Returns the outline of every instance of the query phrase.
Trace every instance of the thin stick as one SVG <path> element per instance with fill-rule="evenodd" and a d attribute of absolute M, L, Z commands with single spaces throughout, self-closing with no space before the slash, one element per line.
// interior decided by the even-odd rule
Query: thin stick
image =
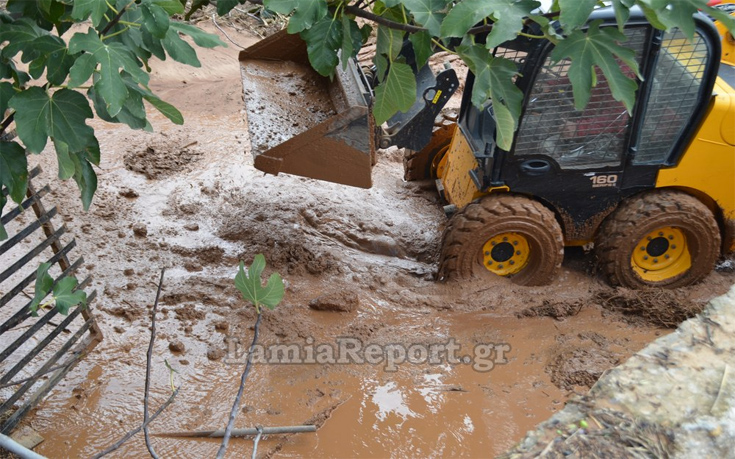
<path fill-rule="evenodd" d="M 157 308 L 162 287 L 164 278 L 165 268 L 162 268 L 154 304 L 151 314 L 151 335 L 147 352 L 146 371 L 144 395 L 144 427 L 143 429 L 147 448 L 150 454 L 155 459 L 159 459 L 150 441 L 149 429 L 147 424 L 149 419 L 149 393 L 150 383 L 151 363 L 156 333 L 156 318 Z"/>
<path fill-rule="evenodd" d="M 177 432 L 166 432 L 153 434 L 154 436 L 180 438 L 222 438 L 224 435 L 224 428 L 218 430 Z M 264 427 L 260 427 L 264 435 L 274 435 L 300 433 L 317 432 L 317 425 L 298 425 L 296 426 Z M 231 438 L 236 437 L 254 436 L 258 434 L 258 428 L 241 428 L 231 430 Z"/>
<path fill-rule="evenodd" d="M 229 37 L 229 35 L 220 27 L 216 21 L 215 16 L 215 14 L 212 14 L 212 20 L 217 29 L 224 34 L 225 37 L 232 43 L 242 49 L 246 48 L 237 43 Z"/>
<path fill-rule="evenodd" d="M 147 423 L 145 423 L 138 427 L 132 430 L 117 442 L 105 450 L 92 457 L 92 459 L 98 459 L 118 449 L 123 444 L 135 435 L 142 429 L 152 422 L 173 402 L 181 387 L 178 387 L 171 395 L 167 401 L 151 416 Z"/>
<path fill-rule="evenodd" d="M 262 315 L 259 311 L 254 329 L 254 334 L 252 342 L 248 352 L 248 356 L 245 369 L 242 375 L 239 389 L 235 400 L 233 404 L 228 423 L 225 432 L 222 443 L 217 453 L 217 459 L 223 459 L 229 441 L 234 424 L 235 419 L 238 413 L 241 400 L 247 378 L 248 375 L 252 366 L 252 358 L 259 334 L 259 328 L 262 316 Z"/>
<path fill-rule="evenodd" d="M 256 427 L 258 433 L 254 440 L 253 450 L 252 454 L 251 459 L 256 459 L 258 444 L 260 440 L 263 433 L 263 429 L 261 426 L 257 426 L 259 427 Z"/>

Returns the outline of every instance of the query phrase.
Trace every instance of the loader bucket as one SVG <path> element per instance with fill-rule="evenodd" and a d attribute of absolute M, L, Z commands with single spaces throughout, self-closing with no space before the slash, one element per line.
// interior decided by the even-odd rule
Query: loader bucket
<path fill-rule="evenodd" d="M 244 91 L 244 98 L 254 164 L 257 169 L 272 174 L 286 173 L 364 188 L 371 188 L 371 171 L 375 149 L 375 128 L 369 105 L 372 95 L 360 68 L 351 60 L 345 68 L 340 64 L 333 79 L 319 75 L 309 64 L 306 45 L 298 35 L 290 35 L 283 31 L 266 38 L 239 54 Z"/>

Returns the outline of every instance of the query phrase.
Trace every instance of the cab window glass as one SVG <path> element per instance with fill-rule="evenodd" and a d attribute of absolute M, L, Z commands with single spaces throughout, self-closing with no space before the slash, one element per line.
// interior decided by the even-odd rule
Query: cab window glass
<path fill-rule="evenodd" d="M 665 33 L 652 78 L 650 92 L 637 145 L 637 151 L 633 160 L 633 164 L 659 164 L 667 161 L 677 140 L 681 135 L 692 117 L 700 96 L 702 81 L 708 58 L 708 49 L 706 41 L 699 34 L 695 34 L 694 40 L 690 42 L 679 30 Z"/>
<path fill-rule="evenodd" d="M 567 75 L 571 62 L 567 59 L 554 63 L 548 57 L 537 78 L 528 100 L 517 138 L 515 156 L 545 155 L 555 160 L 562 169 L 584 169 L 620 165 L 629 131 L 630 117 L 623 103 L 615 100 L 608 83 L 601 71 L 596 67 L 597 85 L 592 89 L 588 105 L 581 112 L 575 109 L 571 82 Z M 639 63 L 646 43 L 648 28 L 636 27 L 625 30 L 628 38 L 624 45 L 635 50 Z M 635 77 L 631 69 L 619 61 L 627 77 Z"/>

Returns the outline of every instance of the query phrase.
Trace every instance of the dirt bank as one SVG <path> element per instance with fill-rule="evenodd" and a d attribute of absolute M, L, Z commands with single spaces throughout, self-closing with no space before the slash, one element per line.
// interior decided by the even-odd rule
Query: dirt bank
<path fill-rule="evenodd" d="M 702 314 L 685 322 L 674 332 L 655 341 L 623 364 L 604 375 L 594 386 L 587 396 L 574 399 L 560 412 L 531 432 L 508 454 L 507 458 L 536 457 L 540 454 L 550 457 L 619 457 L 628 456 L 697 458 L 702 457 L 731 457 L 735 441 L 735 386 L 732 371 L 735 366 L 735 286 L 727 294 L 713 300 Z"/>
<path fill-rule="evenodd" d="M 167 62 L 154 65 L 153 89 L 183 111 L 188 123 L 178 128 L 153 114 L 155 133 L 131 132 L 127 128 L 94 122 L 104 155 L 99 172 L 99 189 L 91 211 L 83 214 L 73 182 L 59 187 L 52 153 L 34 157 L 46 170 L 37 183 L 53 183 L 53 196 L 83 252 L 99 296 L 95 304 L 106 339 L 53 392 L 28 422 L 46 438 L 36 451 L 52 457 L 88 456 L 110 444 L 140 422 L 149 318 L 160 268 L 167 267 L 153 370 L 153 406 L 167 399 L 170 390 L 165 358 L 177 371 L 173 379 L 183 387 L 176 401 L 151 428 L 153 432 L 214 429 L 224 426 L 243 367 L 237 343 L 249 343 L 255 312 L 240 300 L 232 283 L 238 262 L 263 252 L 270 270 L 280 271 L 288 285 L 283 305 L 265 314 L 261 335 L 264 345 L 336 346 L 340 338 L 358 339 L 359 343 L 419 350 L 456 342 L 470 362 L 406 363 L 393 367 L 387 363 L 257 364 L 250 377 L 236 426 L 274 426 L 319 422 L 318 433 L 266 438 L 259 448 L 264 455 L 337 457 L 354 456 L 483 456 L 504 452 L 528 430 L 560 409 L 571 394 L 584 392 L 606 368 L 624 360 L 667 330 L 651 323 L 631 320 L 621 311 L 608 307 L 598 294 L 613 291 L 592 272 L 592 258 L 580 250 L 569 250 L 560 276 L 550 287 L 522 288 L 503 280 L 458 285 L 434 283 L 439 236 L 446 221 L 434 191 L 420 184 L 403 182 L 402 156 L 383 151 L 374 170 L 374 188 L 364 190 L 288 176 L 265 176 L 253 168 L 244 121 L 236 47 L 227 48 L 200 52 L 203 69 L 194 69 Z M 154 437 L 161 457 L 213 457 L 218 441 Z M 702 284 L 679 293 L 682 301 L 704 301 L 727 290 L 735 279 L 734 273 L 715 272 Z M 344 293 L 357 298 L 348 312 L 314 310 L 308 306 L 314 300 Z M 137 437 L 118 451 L 119 458 L 145 455 L 143 439 Z M 253 442 L 234 439 L 229 450 L 233 457 L 249 454 Z M 239 44 L 254 44 L 256 37 L 229 31 Z M 549 304 L 562 313 L 544 313 Z"/>

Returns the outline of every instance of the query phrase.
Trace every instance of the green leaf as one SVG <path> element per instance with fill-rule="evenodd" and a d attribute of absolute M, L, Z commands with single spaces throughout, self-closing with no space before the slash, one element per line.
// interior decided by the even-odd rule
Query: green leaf
<path fill-rule="evenodd" d="M 149 95 L 144 95 L 143 98 L 156 108 L 161 113 L 165 116 L 171 121 L 175 124 L 180 125 L 184 125 L 184 119 L 182 114 L 172 105 L 166 102 L 155 96 Z"/>
<path fill-rule="evenodd" d="M 166 60 L 166 54 L 161 42 L 160 39 L 153 37 L 151 33 L 147 29 L 143 29 L 141 32 L 143 43 L 143 48 L 144 48 L 160 60 Z"/>
<path fill-rule="evenodd" d="M 264 0 L 264 7 L 270 11 L 284 15 L 290 14 L 296 7 L 298 0 Z"/>
<path fill-rule="evenodd" d="M 47 138 L 51 137 L 66 143 L 71 151 L 81 151 L 94 139 L 94 132 L 92 128 L 86 125 L 85 120 L 93 116 L 86 97 L 75 91 L 68 89 L 61 89 L 51 95 L 39 87 L 32 87 L 15 95 L 10 101 L 9 106 L 16 110 L 15 118 L 17 134 L 31 153 L 40 153 L 46 145 Z"/>
<path fill-rule="evenodd" d="M 72 177 L 76 170 L 75 163 L 72 159 L 69 153 L 68 145 L 60 141 L 55 141 L 54 144 L 57 156 L 59 172 L 58 175 L 59 179 L 66 180 Z"/>
<path fill-rule="evenodd" d="M 397 58 L 402 48 L 403 42 L 403 32 L 379 24 L 377 33 L 376 50 L 376 54 L 386 56 L 391 62 Z"/>
<path fill-rule="evenodd" d="M 513 38 L 522 30 L 525 17 L 529 16 L 531 11 L 539 7 L 540 3 L 533 0 L 465 0 L 455 6 L 444 19 L 440 29 L 442 37 L 463 37 L 467 31 L 483 19 L 489 17 L 494 18 L 495 22 L 487 40 L 487 47 L 492 48 L 504 42 Z"/>
<path fill-rule="evenodd" d="M 0 118 L 4 119 L 4 114 L 8 107 L 8 103 L 11 98 L 15 95 L 15 91 L 12 84 L 8 82 L 0 82 Z"/>
<path fill-rule="evenodd" d="M 68 315 L 70 309 L 79 304 L 86 305 L 87 295 L 83 290 L 75 290 L 78 284 L 76 277 L 65 277 L 57 282 L 53 289 L 53 295 L 56 303 L 56 307 L 61 315 Z"/>
<path fill-rule="evenodd" d="M 195 67 L 201 67 L 201 64 L 196 55 L 196 52 L 190 45 L 180 38 L 176 30 L 171 26 L 162 42 L 165 49 L 168 53 L 175 61 Z"/>
<path fill-rule="evenodd" d="M 239 1 L 237 0 L 217 0 L 217 13 L 220 17 L 230 12 L 234 7 L 238 5 Z"/>
<path fill-rule="evenodd" d="M 190 36 L 199 47 L 212 48 L 219 46 L 227 47 L 227 44 L 221 41 L 217 35 L 205 32 L 198 28 L 189 24 L 173 21 L 171 24 L 171 28 L 183 34 Z"/>
<path fill-rule="evenodd" d="M 46 79 L 53 85 L 60 85 L 64 83 L 71 67 L 75 61 L 75 57 L 70 54 L 66 44 L 61 38 L 51 35 L 46 35 L 38 38 L 32 42 L 32 46 L 38 51 L 49 57 L 45 63 L 47 70 Z"/>
<path fill-rule="evenodd" d="M 407 0 L 402 2 L 412 15 L 416 23 L 428 29 L 430 35 L 436 37 L 440 36 L 440 26 L 446 15 L 444 12 L 448 2 L 447 0 Z"/>
<path fill-rule="evenodd" d="M 75 0 L 71 15 L 73 19 L 75 19 L 80 22 L 90 17 L 94 26 L 98 27 L 102 21 L 103 18 L 108 9 L 107 0 Z"/>
<path fill-rule="evenodd" d="M 41 263 L 37 269 L 36 274 L 36 280 L 34 290 L 35 290 L 34 297 L 30 305 L 30 310 L 33 315 L 37 317 L 37 310 L 42 300 L 46 297 L 53 287 L 53 278 L 47 273 L 51 265 L 50 263 Z"/>
<path fill-rule="evenodd" d="M 147 84 L 150 76 L 139 68 L 135 57 L 125 45 L 113 42 L 108 45 L 99 38 L 94 30 L 89 30 L 87 34 L 76 33 L 70 41 L 69 48 L 70 52 L 75 53 L 83 51 L 89 52 L 100 65 L 100 79 L 95 82 L 95 86 L 107 104 L 107 109 L 111 116 L 115 116 L 121 109 L 128 95 L 127 89 L 122 80 L 120 73 L 121 67 L 141 84 Z"/>
<path fill-rule="evenodd" d="M 153 4 L 154 4 L 164 9 L 169 15 L 180 14 L 184 12 L 184 6 L 181 1 L 175 0 L 152 0 Z"/>
<path fill-rule="evenodd" d="M 561 11 L 559 18 L 564 29 L 567 33 L 571 32 L 576 28 L 585 24 L 598 2 L 598 0 L 559 0 L 559 4 Z"/>
<path fill-rule="evenodd" d="M 141 9 L 143 20 L 143 24 L 148 31 L 154 36 L 160 39 L 164 38 L 170 25 L 169 15 L 164 9 L 157 5 L 153 4 L 143 4 L 140 9 Z"/>
<path fill-rule="evenodd" d="M 319 21 L 327 16 L 328 9 L 326 0 L 297 0 L 297 4 L 289 21 L 288 28 L 289 33 L 294 34 L 309 29 Z"/>
<path fill-rule="evenodd" d="M 376 88 L 375 93 L 376 98 L 373 113 L 377 124 L 379 125 L 386 121 L 398 111 L 405 112 L 409 110 L 416 100 L 416 83 L 415 76 L 410 66 L 406 64 L 398 62 L 391 63 L 385 80 Z"/>
<path fill-rule="evenodd" d="M 29 62 L 37 57 L 39 53 L 32 45 L 35 40 L 40 37 L 49 33 L 27 18 L 21 18 L 10 24 L 3 24 L 0 28 L 0 43 L 7 41 L 0 52 L 0 56 L 7 58 L 11 58 L 19 52 L 23 51 L 23 62 Z"/>
<path fill-rule="evenodd" d="M 338 63 L 338 51 L 342 45 L 342 24 L 329 18 L 325 18 L 317 23 L 309 29 L 301 33 L 301 36 L 307 44 L 307 49 L 309 60 L 313 68 L 320 74 L 324 76 L 330 76 Z"/>
<path fill-rule="evenodd" d="M 359 27 L 356 22 L 344 14 L 342 17 L 342 36 L 341 59 L 345 69 L 349 60 L 349 59 L 356 56 L 362 44 L 362 35 Z"/>
<path fill-rule="evenodd" d="M 490 50 L 480 45 L 475 45 L 465 42 L 456 49 L 458 53 L 476 77 L 472 93 L 472 101 L 475 106 L 482 107 L 491 99 L 496 122 L 496 140 L 499 148 L 507 151 L 511 148 L 514 134 L 521 111 L 523 94 L 513 82 L 513 78 L 517 73 L 517 68 L 514 62 L 504 58 L 492 56 Z"/>
<path fill-rule="evenodd" d="M 91 77 L 99 62 L 94 58 L 92 54 L 85 53 L 85 54 L 80 55 L 70 69 L 70 79 L 67 85 L 72 88 L 78 87 L 84 85 Z"/>
<path fill-rule="evenodd" d="M 614 9 L 617 24 L 620 31 L 623 32 L 625 24 L 629 18 L 630 14 L 630 8 L 635 4 L 635 0 L 612 0 L 612 5 Z"/>
<path fill-rule="evenodd" d="M 246 274 L 243 261 L 240 262 L 238 274 L 235 277 L 235 286 L 241 293 L 243 299 L 250 302 L 255 306 L 258 313 L 260 313 L 260 306 L 264 305 L 270 309 L 274 309 L 281 301 L 284 295 L 284 285 L 279 273 L 273 273 L 269 278 L 265 286 L 262 285 L 261 276 L 266 264 L 264 256 L 261 253 L 255 256 L 252 264 Z"/>
<path fill-rule="evenodd" d="M 637 83 L 624 74 L 617 59 L 624 63 L 641 79 L 635 56 L 635 52 L 618 44 L 627 38 L 615 28 L 609 27 L 599 28 L 601 21 L 595 21 L 590 26 L 586 34 L 581 31 L 576 31 L 564 40 L 560 41 L 552 52 L 550 56 L 553 61 L 557 62 L 565 58 L 571 59 L 568 76 L 572 84 L 576 109 L 581 110 L 586 106 L 590 96 L 590 91 L 594 81 L 595 67 L 600 68 L 608 82 L 615 100 L 622 101 L 628 111 L 632 113 L 637 87 Z"/>
<path fill-rule="evenodd" d="M 417 32 L 409 36 L 409 39 L 412 44 L 416 61 L 417 68 L 421 68 L 427 63 L 429 58 L 433 53 L 431 37 L 428 32 Z"/>
<path fill-rule="evenodd" d="M 674 28 L 679 28 L 689 40 L 693 39 L 695 31 L 695 24 L 691 17 L 700 10 L 705 13 L 720 21 L 730 30 L 735 30 L 735 18 L 723 11 L 709 6 L 704 0 L 679 0 L 673 1 L 651 0 L 639 0 L 636 2 L 642 9 L 646 17 L 655 27 L 670 30 Z"/>
<path fill-rule="evenodd" d="M 8 188 L 9 194 L 13 201 L 21 203 L 26 193 L 28 181 L 27 161 L 24 149 L 17 142 L 12 142 L 0 141 L 0 184 Z"/>
<path fill-rule="evenodd" d="M 80 158 L 80 154 L 73 154 L 72 158 L 75 162 L 75 169 L 74 179 L 80 190 L 84 211 L 88 211 L 97 188 L 98 183 L 96 173 L 87 158 Z"/>

